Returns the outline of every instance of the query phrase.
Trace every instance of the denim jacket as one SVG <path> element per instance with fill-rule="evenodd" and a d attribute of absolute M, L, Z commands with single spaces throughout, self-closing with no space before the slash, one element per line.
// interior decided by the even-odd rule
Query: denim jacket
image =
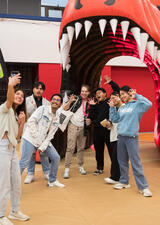
<path fill-rule="evenodd" d="M 50 144 L 51 139 L 53 139 L 54 135 L 56 132 L 58 128 L 59 124 L 59 117 L 58 112 L 55 113 L 57 114 L 53 116 L 51 106 L 40 106 L 31 116 L 28 120 L 27 123 L 26 128 L 23 135 L 23 138 L 30 142 L 32 144 L 43 152 Z"/>

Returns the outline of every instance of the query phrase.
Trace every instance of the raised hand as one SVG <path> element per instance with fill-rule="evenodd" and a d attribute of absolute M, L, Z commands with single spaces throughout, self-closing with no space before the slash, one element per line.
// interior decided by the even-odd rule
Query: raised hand
<path fill-rule="evenodd" d="M 96 105 L 96 103 L 94 99 L 95 98 L 90 98 L 88 102 L 90 105 Z"/>
<path fill-rule="evenodd" d="M 136 93 L 136 89 L 130 89 L 129 91 L 129 95 L 133 98 L 135 98 Z"/>
<path fill-rule="evenodd" d="M 110 107 L 114 107 L 115 106 L 112 100 L 109 100 L 108 103 Z"/>
<path fill-rule="evenodd" d="M 107 84 L 111 82 L 111 78 L 109 76 L 105 75 L 104 77 L 105 81 L 105 84 Z"/>
<path fill-rule="evenodd" d="M 71 103 L 73 102 L 76 101 L 75 95 L 72 94 L 71 96 L 70 94 L 69 101 Z"/>
<path fill-rule="evenodd" d="M 13 86 L 13 87 L 20 83 L 20 79 L 21 79 L 20 73 L 12 77 L 9 77 L 9 81 L 8 84 L 9 86 Z"/>
<path fill-rule="evenodd" d="M 24 125 L 26 118 L 26 116 L 24 112 L 22 111 L 21 111 L 18 117 L 18 124 L 20 125 Z"/>

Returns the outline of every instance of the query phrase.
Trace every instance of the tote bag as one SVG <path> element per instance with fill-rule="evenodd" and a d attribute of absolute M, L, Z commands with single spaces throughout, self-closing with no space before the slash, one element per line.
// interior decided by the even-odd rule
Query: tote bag
<path fill-rule="evenodd" d="M 59 117 L 59 124 L 60 122 L 59 128 L 60 128 L 63 133 L 66 128 L 70 120 L 74 113 L 70 111 L 73 109 L 74 109 L 75 106 L 78 100 L 78 98 L 76 101 L 70 109 L 66 111 L 67 110 L 62 110 Z"/>

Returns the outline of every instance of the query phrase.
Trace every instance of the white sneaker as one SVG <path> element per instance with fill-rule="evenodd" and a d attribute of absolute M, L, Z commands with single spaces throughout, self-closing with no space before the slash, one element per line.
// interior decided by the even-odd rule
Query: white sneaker
<path fill-rule="evenodd" d="M 18 220 L 22 221 L 26 221 L 29 220 L 29 216 L 28 216 L 24 214 L 20 211 L 16 211 L 18 212 L 10 212 L 9 216 L 7 217 L 10 219 Z"/>
<path fill-rule="evenodd" d="M 54 186 L 62 188 L 66 187 L 65 186 L 65 185 L 60 183 L 57 179 L 56 181 L 52 182 L 53 183 L 48 182 L 48 186 L 50 187 L 54 187 Z"/>
<path fill-rule="evenodd" d="M 151 197 L 152 195 L 151 191 L 147 188 L 146 188 L 142 190 L 139 190 L 140 193 L 143 194 L 144 197 Z"/>
<path fill-rule="evenodd" d="M 108 177 L 103 179 L 105 180 L 104 181 L 109 184 L 117 184 L 118 182 Z"/>
<path fill-rule="evenodd" d="M 114 185 L 114 188 L 119 190 L 123 188 L 130 188 L 132 186 L 130 184 L 126 184 L 118 183 Z"/>
<path fill-rule="evenodd" d="M 25 184 L 29 184 L 34 181 L 34 175 L 27 175 L 24 181 Z"/>
<path fill-rule="evenodd" d="M 1 218 L 0 219 L 0 225 L 14 225 L 7 217 L 3 217 Z"/>
<path fill-rule="evenodd" d="M 83 167 L 79 167 L 79 171 L 81 174 L 82 175 L 86 175 L 86 172 L 84 168 Z"/>
<path fill-rule="evenodd" d="M 49 174 L 44 174 L 45 179 L 48 180 L 49 180 Z"/>
<path fill-rule="evenodd" d="M 64 179 L 68 179 L 69 177 L 69 168 L 65 168 L 64 174 L 63 177 Z"/>

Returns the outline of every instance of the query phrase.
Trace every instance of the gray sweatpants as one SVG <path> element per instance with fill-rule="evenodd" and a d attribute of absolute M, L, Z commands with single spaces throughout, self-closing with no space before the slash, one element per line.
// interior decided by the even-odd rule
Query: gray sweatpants
<path fill-rule="evenodd" d="M 18 211 L 20 202 L 21 190 L 21 178 L 20 171 L 19 162 L 16 151 L 14 147 L 12 147 L 8 148 L 10 143 L 8 139 L 4 139 L 0 140 L 0 217 L 5 216 L 5 214 L 8 203 L 9 198 L 10 198 L 11 204 L 11 211 Z"/>
<path fill-rule="evenodd" d="M 139 190 L 142 190 L 148 187 L 148 184 L 144 175 L 139 155 L 138 136 L 133 137 L 125 136 L 120 136 L 119 134 L 118 138 L 117 155 L 117 156 L 120 168 L 120 172 L 121 174 L 119 182 L 124 184 L 128 184 L 129 182 L 129 161 L 130 159 L 131 163 L 135 180 Z"/>

